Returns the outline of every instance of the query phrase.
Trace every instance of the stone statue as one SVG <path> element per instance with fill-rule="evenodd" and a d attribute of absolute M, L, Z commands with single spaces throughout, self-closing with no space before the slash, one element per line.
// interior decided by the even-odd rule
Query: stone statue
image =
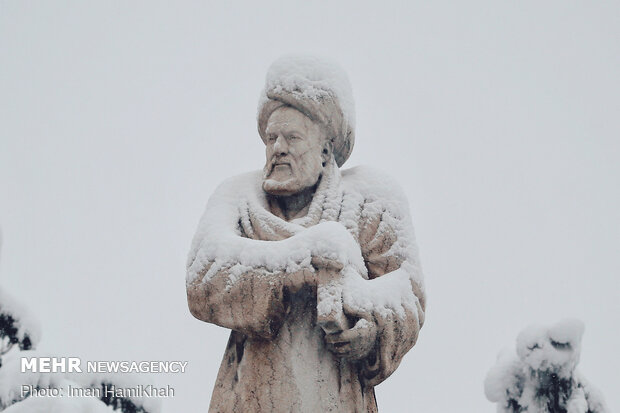
<path fill-rule="evenodd" d="M 190 311 L 197 318 L 232 330 L 213 392 L 209 412 L 377 412 L 374 387 L 389 377 L 415 342 L 424 320 L 425 298 L 423 279 L 407 202 L 398 186 L 381 173 L 366 167 L 339 170 L 351 153 L 354 142 L 354 115 L 351 89 L 345 72 L 329 61 L 306 57 L 287 57 L 277 60 L 269 69 L 258 109 L 258 131 L 266 147 L 266 162 L 262 171 L 251 172 L 224 181 L 211 196 L 192 244 L 187 266 L 187 292 Z"/>

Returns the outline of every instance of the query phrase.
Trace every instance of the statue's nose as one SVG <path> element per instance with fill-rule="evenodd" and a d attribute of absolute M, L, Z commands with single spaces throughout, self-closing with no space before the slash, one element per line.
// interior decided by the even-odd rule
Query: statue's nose
<path fill-rule="evenodd" d="M 279 135 L 276 140 L 276 141 L 274 145 L 274 152 L 277 154 L 282 155 L 288 153 L 288 146 L 285 138 L 281 135 Z"/>

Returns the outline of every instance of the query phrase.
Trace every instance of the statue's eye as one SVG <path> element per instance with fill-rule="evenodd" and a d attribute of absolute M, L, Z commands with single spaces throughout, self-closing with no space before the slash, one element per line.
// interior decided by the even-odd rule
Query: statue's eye
<path fill-rule="evenodd" d="M 298 136 L 296 135 L 293 135 L 289 136 L 289 139 L 292 140 L 297 140 L 302 139 Z"/>
<path fill-rule="evenodd" d="M 541 347 L 539 345 L 535 343 L 536 344 L 534 344 L 530 346 L 528 346 L 528 349 L 532 351 Z"/>
<path fill-rule="evenodd" d="M 268 137 L 268 141 L 271 142 L 275 142 L 277 140 L 277 136 L 273 135 L 269 135 Z"/>
<path fill-rule="evenodd" d="M 559 350 L 567 350 L 571 348 L 571 347 L 570 343 L 563 343 L 552 340 L 550 340 L 551 345 L 556 349 Z"/>

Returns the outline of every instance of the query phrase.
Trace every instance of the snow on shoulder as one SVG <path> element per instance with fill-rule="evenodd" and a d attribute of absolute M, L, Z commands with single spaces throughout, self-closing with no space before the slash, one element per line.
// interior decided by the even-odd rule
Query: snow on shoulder
<path fill-rule="evenodd" d="M 398 218 L 404 218 L 410 216 L 409 211 L 409 204 L 400 185 L 394 178 L 382 171 L 373 167 L 365 165 L 360 165 L 341 171 L 343 184 L 345 188 L 349 188 L 358 192 L 364 196 L 368 201 L 376 201 L 389 210 L 393 214 L 398 214 Z"/>

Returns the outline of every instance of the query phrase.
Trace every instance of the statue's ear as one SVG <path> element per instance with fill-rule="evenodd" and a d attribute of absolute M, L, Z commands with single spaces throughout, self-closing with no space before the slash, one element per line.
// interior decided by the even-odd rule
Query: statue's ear
<path fill-rule="evenodd" d="M 323 145 L 321 156 L 322 158 L 322 166 L 326 166 L 333 156 L 333 139 L 326 139 Z"/>

